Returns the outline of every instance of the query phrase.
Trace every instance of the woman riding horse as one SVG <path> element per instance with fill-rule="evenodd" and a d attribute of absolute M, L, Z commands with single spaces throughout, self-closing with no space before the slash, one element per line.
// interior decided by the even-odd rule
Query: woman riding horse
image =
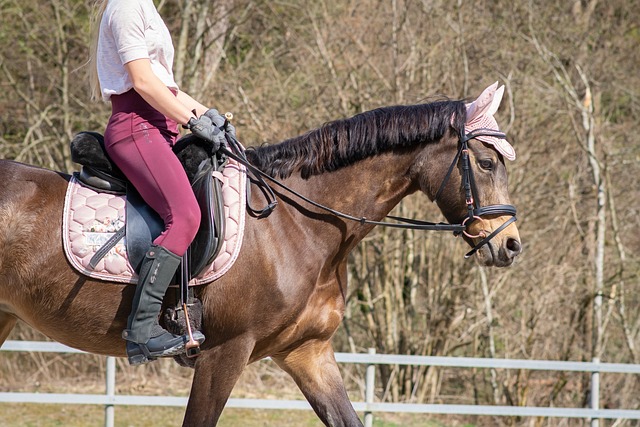
<path fill-rule="evenodd" d="M 202 326 L 207 338 L 198 357 L 190 360 L 195 369 L 184 420 L 184 426 L 215 426 L 240 375 L 248 364 L 269 357 L 292 377 L 323 423 L 332 426 L 362 426 L 350 400 L 333 353 L 332 338 L 342 320 L 349 295 L 347 265 L 351 250 L 408 195 L 420 192 L 435 203 L 451 224 L 465 223 L 463 239 L 477 248 L 475 257 L 485 266 L 509 267 L 522 249 L 508 190 L 506 163 L 515 154 L 493 119 L 502 95 L 496 84 L 488 88 L 475 102 L 450 101 L 380 108 L 327 124 L 304 135 L 246 152 L 253 166 L 279 178 L 289 188 L 315 202 L 355 216 L 356 220 L 340 217 L 279 188 L 275 190 L 279 206 L 266 218 L 247 217 L 241 251 L 232 267 L 217 281 L 194 290 L 203 303 Z M 120 357 L 127 356 L 121 337 L 137 289 L 133 286 L 92 279 L 73 269 L 62 248 L 63 207 L 70 175 L 0 159 L 0 303 L 0 343 L 6 339 L 19 318 L 57 342 L 89 352 Z M 254 207 L 263 202 L 260 190 L 249 195 Z M 471 129 L 477 124 L 491 129 Z"/>
<path fill-rule="evenodd" d="M 154 241 L 141 264 L 137 288 L 127 326 L 122 335 L 127 342 L 126 349 L 129 363 L 135 365 L 149 362 L 159 357 L 173 356 L 183 352 L 189 337 L 174 335 L 159 325 L 157 320 L 165 293 L 189 245 L 197 233 L 200 222 L 200 209 L 183 168 L 171 148 L 178 138 L 178 123 L 189 129 L 197 136 L 214 145 L 219 145 L 224 139 L 224 132 L 220 127 L 225 121 L 216 110 L 207 108 L 179 89 L 173 78 L 172 65 L 174 52 L 171 37 L 167 28 L 151 0 L 103 0 L 99 6 L 97 38 L 93 60 L 95 66 L 94 95 L 112 103 L 112 113 L 105 132 L 105 148 L 109 156 L 134 186 L 146 203 L 154 209 L 163 220 L 165 229 Z M 200 342 L 204 341 L 204 335 L 197 331 L 194 338 Z"/>

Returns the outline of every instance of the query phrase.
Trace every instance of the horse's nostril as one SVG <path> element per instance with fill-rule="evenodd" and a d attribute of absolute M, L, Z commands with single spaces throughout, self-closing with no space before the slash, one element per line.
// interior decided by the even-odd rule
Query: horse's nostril
<path fill-rule="evenodd" d="M 507 249 L 514 255 L 512 256 L 516 256 L 521 252 L 522 248 L 521 244 L 518 240 L 513 238 L 509 238 L 506 245 Z"/>

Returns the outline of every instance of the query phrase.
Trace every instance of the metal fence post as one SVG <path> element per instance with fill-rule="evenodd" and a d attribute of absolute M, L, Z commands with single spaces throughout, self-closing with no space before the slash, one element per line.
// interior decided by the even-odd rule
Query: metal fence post
<path fill-rule="evenodd" d="M 600 371 L 595 371 L 591 373 L 591 388 L 590 392 L 591 398 L 590 405 L 593 410 L 599 410 L 599 393 Z M 591 418 L 591 427 L 599 427 L 599 418 Z M 591 361 L 595 364 L 600 364 L 600 359 L 595 356 Z"/>
<path fill-rule="evenodd" d="M 373 403 L 375 394 L 375 365 L 370 363 L 366 367 L 365 390 L 365 402 L 367 406 L 367 410 L 365 411 L 364 422 L 364 427 L 373 427 L 373 413 L 369 409 L 368 405 Z M 376 352 L 375 348 L 368 348 L 368 354 L 371 355 L 375 354 Z"/>
<path fill-rule="evenodd" d="M 115 395 L 116 371 L 116 361 L 115 357 L 106 357 L 106 395 L 111 402 L 113 402 Z M 105 427 L 114 427 L 115 417 L 115 408 L 112 403 L 105 405 Z"/>

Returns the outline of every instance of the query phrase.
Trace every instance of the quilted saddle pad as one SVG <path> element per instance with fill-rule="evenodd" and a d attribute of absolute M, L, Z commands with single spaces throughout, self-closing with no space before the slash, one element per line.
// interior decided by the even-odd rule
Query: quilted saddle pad
<path fill-rule="evenodd" d="M 126 200 L 124 195 L 116 195 L 98 192 L 83 185 L 73 175 L 67 189 L 63 214 L 63 245 L 66 256 L 71 265 L 79 272 L 91 278 L 120 283 L 137 283 L 137 276 L 128 262 L 124 238 L 104 256 L 94 270 L 89 267 L 89 262 L 97 250 L 125 224 L 126 219 L 125 208 Z M 199 275 L 190 281 L 191 286 L 209 283 L 219 278 L 229 270 L 237 258 L 241 247 L 245 222 L 246 196 L 246 168 L 230 158 L 222 173 L 218 172 L 213 173 L 214 178 L 221 181 L 225 216 L 225 235 L 221 250 L 212 264 Z"/>

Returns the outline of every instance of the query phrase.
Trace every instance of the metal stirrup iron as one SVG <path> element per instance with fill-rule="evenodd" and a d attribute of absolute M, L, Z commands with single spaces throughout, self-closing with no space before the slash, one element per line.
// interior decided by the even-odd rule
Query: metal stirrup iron
<path fill-rule="evenodd" d="M 184 312 L 186 328 L 189 339 L 185 346 L 185 352 L 188 358 L 192 358 L 198 356 L 200 352 L 200 343 L 194 339 L 190 322 L 188 307 L 188 296 L 189 276 L 188 251 L 182 256 L 181 271 L 181 276 L 180 291 L 182 307 Z"/>

